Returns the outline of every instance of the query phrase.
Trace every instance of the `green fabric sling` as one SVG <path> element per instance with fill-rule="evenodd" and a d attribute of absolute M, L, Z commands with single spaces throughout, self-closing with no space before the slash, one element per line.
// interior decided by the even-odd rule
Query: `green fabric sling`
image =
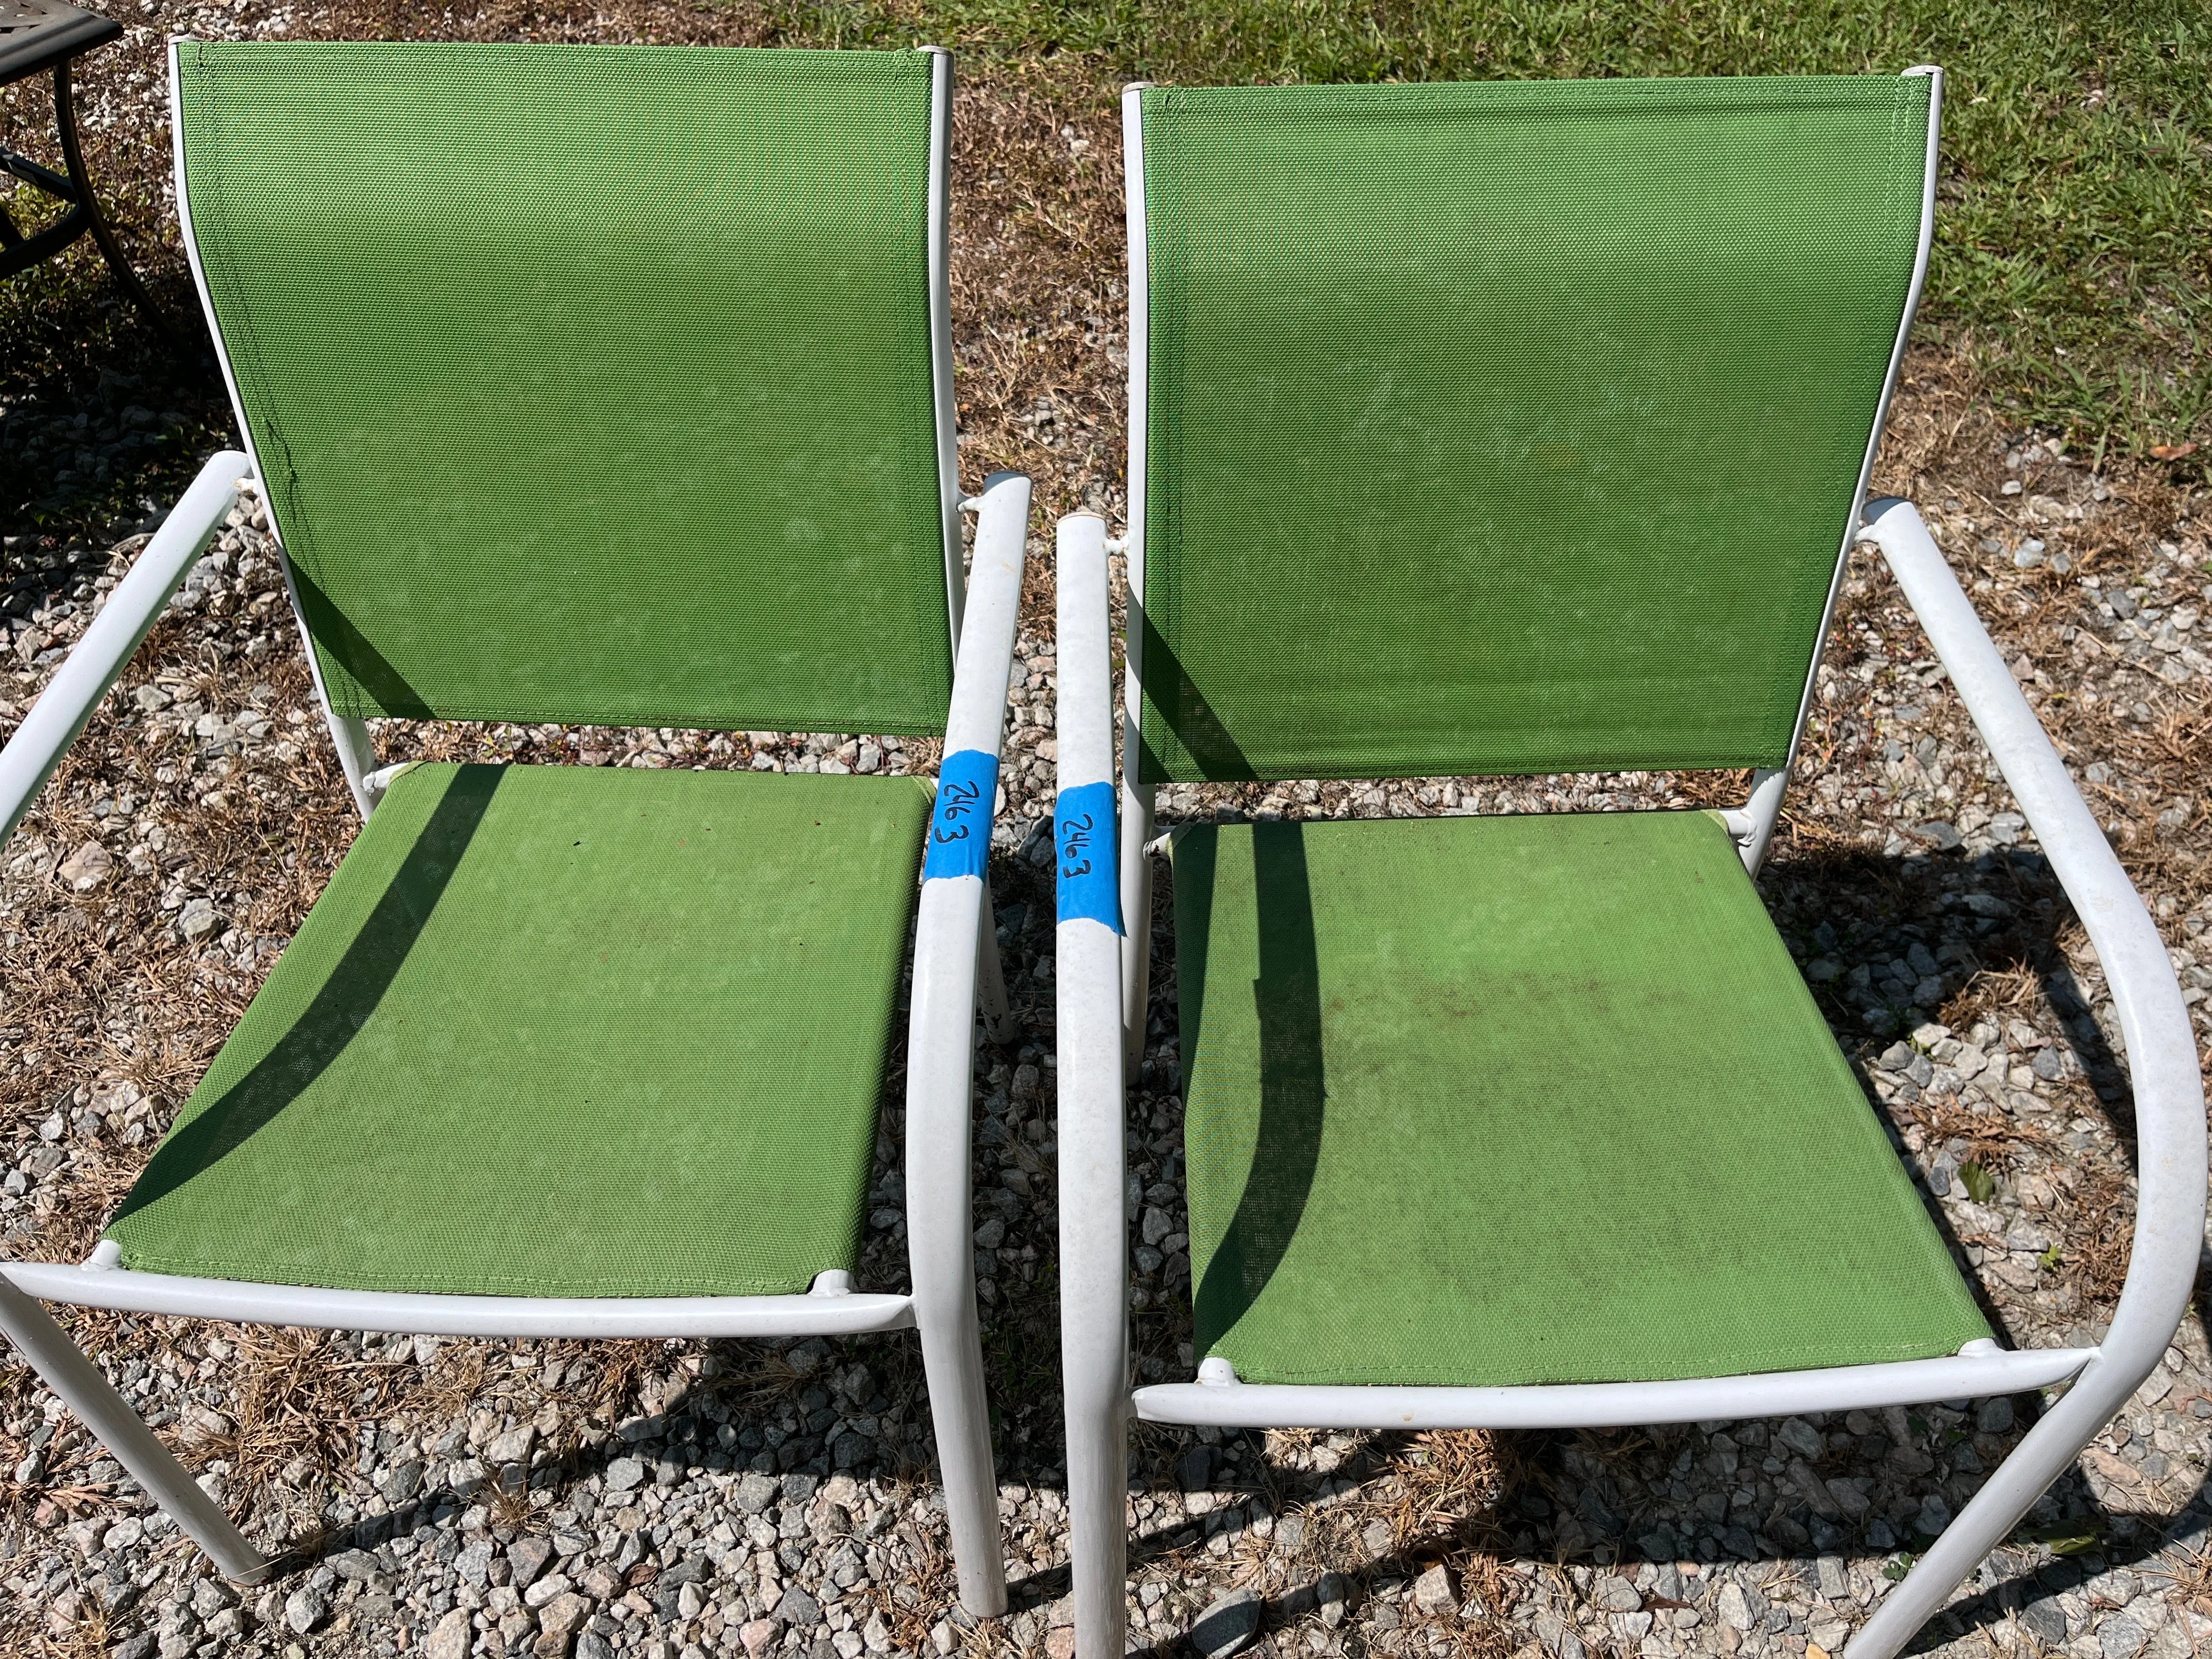
<path fill-rule="evenodd" d="M 1322 778 L 1783 764 L 1786 758 L 1915 273 L 1932 108 L 1923 77 L 1146 90 L 1141 95 L 1148 293 L 1140 780 Z M 1762 907 L 1726 829 L 1702 813 L 1182 827 L 1172 842 L 1196 1343 L 1251 1382 L 1473 1386 L 1669 1379 L 1950 1354 L 1989 1329 Z"/>
<path fill-rule="evenodd" d="M 550 1296 L 729 1295 L 804 1292 L 819 1271 L 854 1268 L 876 1135 L 876 1110 L 930 795 L 922 780 L 564 767 L 420 765 L 398 777 L 108 1229 L 128 1267 L 167 1273 L 368 1290 Z"/>
<path fill-rule="evenodd" d="M 928 283 L 933 64 L 930 55 L 504 46 L 181 44 L 179 126 L 193 240 L 332 705 L 342 714 L 894 732 L 941 730 L 951 677 Z M 550 767 L 417 766 L 398 776 L 110 1228 L 127 1265 L 159 1272 L 378 1291 L 621 1297 L 800 1293 L 821 1271 L 855 1267 L 884 1065 L 930 796 L 922 780 Z"/>
<path fill-rule="evenodd" d="M 529 45 L 190 43 L 179 46 L 179 115 L 191 231 L 334 708 L 346 714 L 917 733 L 942 730 L 951 672 L 929 328 L 930 54 Z"/>
<path fill-rule="evenodd" d="M 1354 777 L 1779 764 L 1786 754 L 1915 267 L 1930 112 L 1926 79 L 1874 77 L 1153 89 L 1142 94 L 1149 311 L 1141 779 Z"/>
<path fill-rule="evenodd" d="M 1667 1379 L 1947 1355 L 1990 1333 L 1717 819 L 1700 812 L 1191 827 L 1173 842 L 1197 1352 L 1226 1357 L 1248 1382 L 1472 1385 Z"/>

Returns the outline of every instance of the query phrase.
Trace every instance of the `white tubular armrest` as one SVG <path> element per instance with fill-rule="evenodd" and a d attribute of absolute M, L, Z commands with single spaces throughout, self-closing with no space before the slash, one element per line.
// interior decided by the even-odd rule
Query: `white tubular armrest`
<path fill-rule="evenodd" d="M 1019 473 L 997 473 L 987 480 L 981 502 L 937 792 L 924 854 L 911 994 L 905 1156 L 909 1269 L 963 1603 L 972 1610 L 995 1614 L 1006 1607 L 988 1402 L 975 1298 L 970 1121 L 978 967 L 1000 746 L 1024 569 L 1031 483 Z"/>
<path fill-rule="evenodd" d="M 0 755 L 0 841 L 12 832 L 159 616 L 193 562 L 199 557 L 235 503 L 239 482 L 252 470 L 247 456 L 226 450 L 211 458 L 114 590 Z"/>
<path fill-rule="evenodd" d="M 1114 714 L 1104 520 L 1088 514 L 1061 519 L 1057 537 L 1058 919 L 1055 939 L 1057 1094 L 1063 1327 L 1067 1389 L 1079 1389 L 1078 1347 L 1110 1370 L 1117 1395 L 1122 1390 L 1126 1233 L 1119 925 L 1114 784 Z"/>
<path fill-rule="evenodd" d="M 2207 1176 L 2204 1097 L 2190 1019 L 2160 935 L 2041 726 L 1914 507 L 1893 497 L 1871 502 L 1859 539 L 1877 545 L 1887 561 L 2087 930 L 2107 979 L 2122 1035 L 2135 1099 L 2138 1167 L 2137 1213 L 2128 1272 L 2108 1336 L 2067 1395 L 2057 1402 L 1854 1640 L 1854 1654 L 1894 1652 L 1981 1556 L 1984 1538 L 2001 1537 L 2152 1371 L 2185 1310 L 2203 1247 Z"/>
<path fill-rule="evenodd" d="M 2160 1356 L 2186 1305 L 2202 1245 L 2206 1205 L 2207 1145 L 2203 1089 L 2188 1013 L 2162 938 L 2030 706 L 1913 506 L 1892 499 L 1872 503 L 1860 538 L 1880 547 L 2005 777 L 2091 939 L 2105 971 L 2122 1031 L 2136 1105 L 2139 1167 L 2138 1211 L 2129 1273 L 2110 1334 L 2100 1346 L 2102 1364 L 2120 1370 L 2139 1364 L 2138 1383 Z"/>
<path fill-rule="evenodd" d="M 1058 742 L 1056 992 L 1057 1109 L 1061 1322 L 1077 1652 L 1115 1656 L 1124 1648 L 1126 1424 L 1129 1413 L 1121 902 L 1114 776 L 1114 711 L 1105 522 L 1079 514 L 1060 520 L 1057 537 Z"/>
<path fill-rule="evenodd" d="M 1007 471 L 987 480 L 976 530 L 939 779 L 920 900 L 910 1014 L 906 1138 L 909 1248 L 916 1303 L 925 1322 L 933 1308 L 973 1299 L 969 1105 L 977 955 L 996 776 L 1024 566 L 1030 480 Z"/>

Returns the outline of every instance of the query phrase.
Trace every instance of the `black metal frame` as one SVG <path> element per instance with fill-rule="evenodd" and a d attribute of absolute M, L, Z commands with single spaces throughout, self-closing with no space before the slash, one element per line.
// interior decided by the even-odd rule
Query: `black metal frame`
<path fill-rule="evenodd" d="M 54 44 L 64 54 L 51 63 L 56 122 L 67 173 L 58 173 L 6 147 L 0 145 L 0 170 L 47 195 L 71 204 L 61 220 L 26 237 L 3 207 L 0 205 L 0 277 L 12 275 L 57 254 L 84 235 L 90 234 L 122 289 L 154 325 L 173 343 L 177 337 L 173 327 L 128 264 L 111 227 L 100 211 L 85 165 L 76 118 L 70 58 L 120 33 L 120 28 L 106 20 L 95 20 L 105 26 L 97 32 L 72 30 Z"/>

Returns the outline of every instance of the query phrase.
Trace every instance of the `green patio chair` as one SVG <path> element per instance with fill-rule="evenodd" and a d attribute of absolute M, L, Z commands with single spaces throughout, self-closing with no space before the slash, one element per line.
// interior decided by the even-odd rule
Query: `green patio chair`
<path fill-rule="evenodd" d="M 1602 1426 L 1835 1411 L 2070 1386 L 1855 1638 L 1852 1659 L 1893 1656 L 2146 1376 L 2182 1316 L 2201 1244 L 2206 1176 L 2203 1097 L 2186 1012 L 2154 927 L 1915 513 L 1892 503 L 1861 528 L 1865 482 L 1929 255 L 1941 76 L 1923 68 L 1899 76 L 1128 91 L 1124 106 L 1133 269 L 1129 588 L 1117 905 L 1064 857 L 1058 1019 L 1064 1344 L 1079 1653 L 1107 1659 L 1122 1650 L 1125 1421 L 1352 1428 Z M 2096 944 L 2126 1036 L 2142 1157 L 2134 1259 L 2109 1337 L 2092 1350 L 2002 1348 L 1765 911 L 1752 881 L 1780 805 L 1845 552 L 1856 537 L 1887 557 Z M 1121 1081 L 1144 1041 L 1153 851 L 1172 860 L 1196 1379 L 1129 1389 Z M 1741 810 L 1184 825 L 1153 842 L 1158 782 L 1660 769 L 1754 768 Z M 1077 516 L 1061 526 L 1061 818 L 1096 848 L 1102 785 L 1111 777 L 1103 522 Z"/>
<path fill-rule="evenodd" d="M 1012 473 L 963 502 L 954 450 L 945 230 L 950 59 L 941 52 L 177 42 L 172 58 L 179 205 L 251 454 L 217 455 L 120 585 L 0 758 L 0 810 L 11 830 L 226 514 L 249 470 L 267 499 L 331 730 L 366 825 L 87 1262 L 0 1268 L 0 1326 L 114 1454 L 234 1578 L 270 1570 L 39 1306 L 41 1300 L 231 1320 L 471 1336 L 769 1337 L 920 1328 L 963 1601 L 986 1614 L 1006 1601 L 973 1284 L 968 1115 L 975 1000 L 1007 1035 L 984 879 L 1030 489 Z M 435 764 L 379 769 L 367 720 L 378 716 L 944 735 L 937 789 L 920 777 Z M 886 1059 L 914 930 L 904 1110 L 909 1291 L 854 1288 Z M 963 600 L 961 510 L 981 513 Z"/>

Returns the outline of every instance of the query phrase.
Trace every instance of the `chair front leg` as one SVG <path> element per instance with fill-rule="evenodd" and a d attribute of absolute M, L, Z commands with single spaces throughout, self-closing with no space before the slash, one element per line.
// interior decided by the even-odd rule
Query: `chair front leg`
<path fill-rule="evenodd" d="M 1006 1611 L 1006 1596 L 975 1290 L 970 1125 L 976 1006 L 983 968 L 989 918 L 987 877 L 997 769 L 1024 564 L 1030 480 L 1015 473 L 994 474 L 983 490 L 928 853 L 923 861 L 909 1024 L 906 1139 L 908 1243 L 916 1321 L 920 1329 L 962 1601 L 971 1613 L 993 1617 Z"/>
<path fill-rule="evenodd" d="M 85 1426 L 232 1580 L 248 1585 L 270 1577 L 276 1564 L 253 1547 L 36 1299 L 23 1292 L 0 1268 L 0 1329 Z"/>
<path fill-rule="evenodd" d="M 1006 1610 L 1006 1593 L 997 1508 L 997 1488 L 975 1297 L 971 1156 L 967 1132 L 972 1086 L 974 973 L 982 907 L 976 877 L 926 880 L 922 890 L 909 1032 L 906 1151 L 908 1243 L 915 1308 L 962 1602 L 972 1613 L 994 1617 Z"/>
<path fill-rule="evenodd" d="M 1003 1044 L 1012 1042 L 1020 1030 L 1011 1007 L 997 937 L 994 903 L 987 881 L 983 892 L 978 953 L 978 997 L 983 1024 L 993 1042 Z"/>
<path fill-rule="evenodd" d="M 1075 514 L 1061 520 L 1058 532 L 1059 793 L 1055 809 L 1060 1286 L 1074 1622 L 1077 1659 L 1120 1659 L 1127 1633 L 1127 1425 L 1129 1414 L 1127 1176 L 1123 1051 L 1123 888 L 1115 823 L 1105 526 L 1096 515 Z"/>
<path fill-rule="evenodd" d="M 2127 1401 L 2139 1382 L 2119 1366 L 2101 1360 L 2090 1362 L 2063 1397 L 2048 1410 L 1849 1642 L 1845 1659 L 1893 1659 L 1995 1548 L 2004 1541 L 2035 1503 Z"/>

